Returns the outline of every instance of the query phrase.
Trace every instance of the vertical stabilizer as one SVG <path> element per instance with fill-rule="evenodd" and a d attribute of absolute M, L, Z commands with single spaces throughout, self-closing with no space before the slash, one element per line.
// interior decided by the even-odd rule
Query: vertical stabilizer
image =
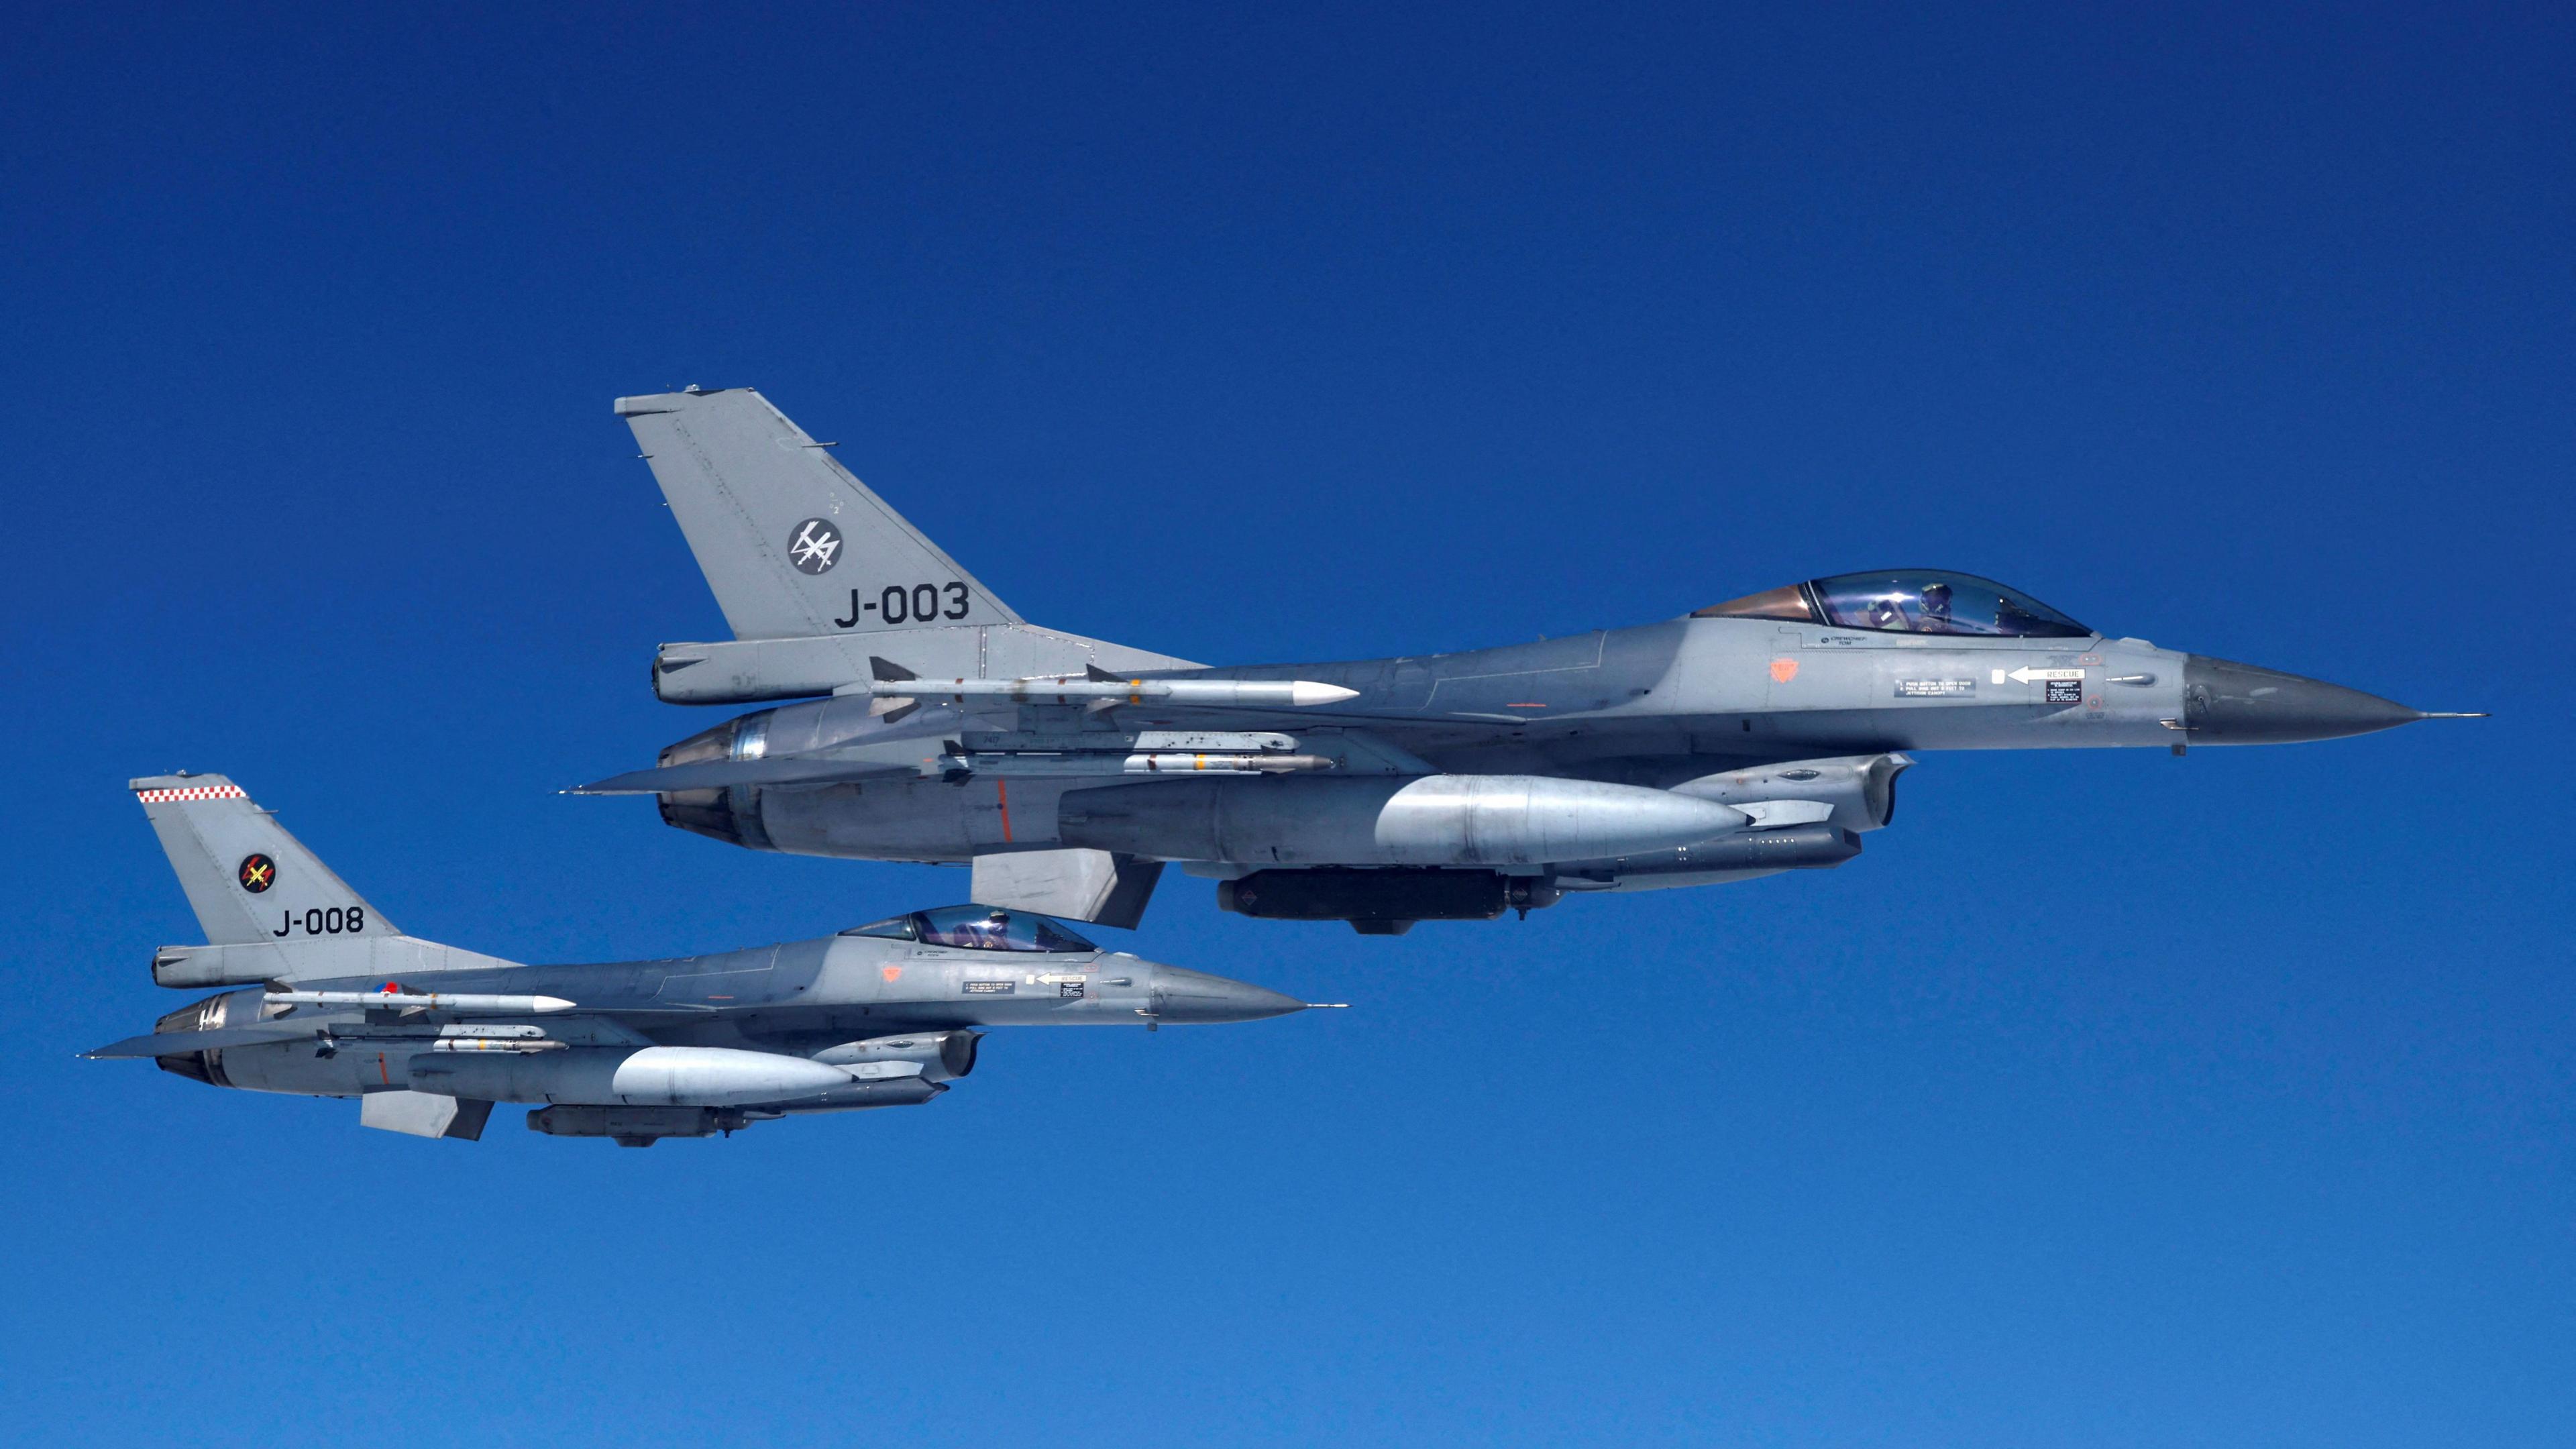
<path fill-rule="evenodd" d="M 226 776 L 179 774 L 130 781 L 211 945 L 290 943 L 316 937 L 384 937 L 400 932 Z"/>
<path fill-rule="evenodd" d="M 741 388 L 619 398 L 614 410 L 627 421 L 737 639 L 777 639 L 1020 623 L 1017 615 L 835 460 L 829 452 L 753 389 Z"/>

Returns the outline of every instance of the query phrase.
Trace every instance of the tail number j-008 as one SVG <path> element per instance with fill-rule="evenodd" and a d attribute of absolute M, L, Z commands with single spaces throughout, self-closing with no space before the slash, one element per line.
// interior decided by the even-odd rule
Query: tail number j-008
<path fill-rule="evenodd" d="M 342 934 L 360 932 L 365 926 L 363 908 L 355 907 L 336 907 L 310 908 L 299 914 L 292 912 L 282 913 L 281 926 L 273 932 L 273 936 L 284 937 L 299 933 L 309 935 Z"/>
<path fill-rule="evenodd" d="M 859 588 L 850 589 L 848 616 L 834 620 L 836 627 L 855 628 L 864 618 L 888 624 L 966 619 L 969 611 L 969 590 L 962 581 L 945 584 L 886 585 L 872 600 Z"/>

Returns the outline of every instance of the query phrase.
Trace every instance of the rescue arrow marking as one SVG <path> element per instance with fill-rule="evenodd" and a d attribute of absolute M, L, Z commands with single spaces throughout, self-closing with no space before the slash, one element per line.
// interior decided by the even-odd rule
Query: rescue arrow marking
<path fill-rule="evenodd" d="M 2020 683 L 2051 681 L 2082 680 L 2086 672 L 2080 668 L 2056 668 L 2038 669 L 2023 667 L 2011 671 L 1991 670 L 1992 682 L 1999 684 L 2009 680 Z"/>

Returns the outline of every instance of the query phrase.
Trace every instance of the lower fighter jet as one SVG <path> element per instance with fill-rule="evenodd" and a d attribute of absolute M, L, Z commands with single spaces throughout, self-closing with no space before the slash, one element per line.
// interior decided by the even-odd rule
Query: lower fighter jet
<path fill-rule="evenodd" d="M 1418 919 L 1484 919 L 1582 894 L 1701 885 L 1843 864 L 1893 815 L 1895 782 L 1920 750 L 2244 745 L 2341 738 L 2436 716 L 2357 690 L 2103 633 L 2013 588 L 1960 572 L 1906 568 L 1814 578 L 1656 622 L 1495 648 L 1407 657 L 1217 668 L 1027 624 L 755 391 L 687 391 L 617 400 L 736 637 L 732 641 L 663 644 L 652 671 L 658 697 L 673 704 L 772 704 L 672 745 L 657 765 L 584 786 L 583 793 L 654 793 L 666 823 L 756 850 L 973 865 L 976 900 L 1132 926 L 1167 861 L 1218 880 L 1220 905 L 1256 917 L 1347 920 L 1365 933 L 1397 934 Z"/>
<path fill-rule="evenodd" d="M 167 988 L 237 987 L 162 1016 L 154 1032 L 97 1049 L 90 1057 L 152 1059 L 164 1070 L 215 1086 L 359 1100 L 362 1125 L 427 1137 L 478 1139 L 496 1102 L 538 1104 L 525 1120 L 533 1131 L 647 1147 L 664 1137 L 701 1137 L 791 1115 L 927 1103 L 975 1067 L 980 1028 L 1010 1025 L 1144 1026 L 1253 1021 L 1314 1006 L 1253 985 L 1101 950 L 1056 920 L 981 904 L 913 912 L 823 938 L 692 958 L 558 966 L 523 965 L 403 935 L 226 777 L 182 774 L 132 781 L 209 942 L 161 948 L 152 961 L 153 980 Z"/>

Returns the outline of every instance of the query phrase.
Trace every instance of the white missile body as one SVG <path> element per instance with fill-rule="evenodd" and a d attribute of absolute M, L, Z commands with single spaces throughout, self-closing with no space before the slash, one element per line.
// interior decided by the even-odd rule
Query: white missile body
<path fill-rule="evenodd" d="M 503 1014 L 551 1014 L 575 1009 L 576 1003 L 568 999 L 539 995 L 455 994 L 396 992 L 309 992 L 289 991 L 265 993 L 263 999 L 266 1003 L 295 1006 L 302 1005 Z"/>
<path fill-rule="evenodd" d="M 864 691 L 877 698 L 1001 699 L 1017 703 L 1146 703 L 1243 708 L 1314 707 L 1356 698 L 1359 691 L 1315 681 L 1257 681 L 1206 679 L 1095 679 L 1078 676 L 1043 676 L 1013 679 L 919 678 L 871 681 Z M 845 692 L 860 692 L 854 685 Z"/>

